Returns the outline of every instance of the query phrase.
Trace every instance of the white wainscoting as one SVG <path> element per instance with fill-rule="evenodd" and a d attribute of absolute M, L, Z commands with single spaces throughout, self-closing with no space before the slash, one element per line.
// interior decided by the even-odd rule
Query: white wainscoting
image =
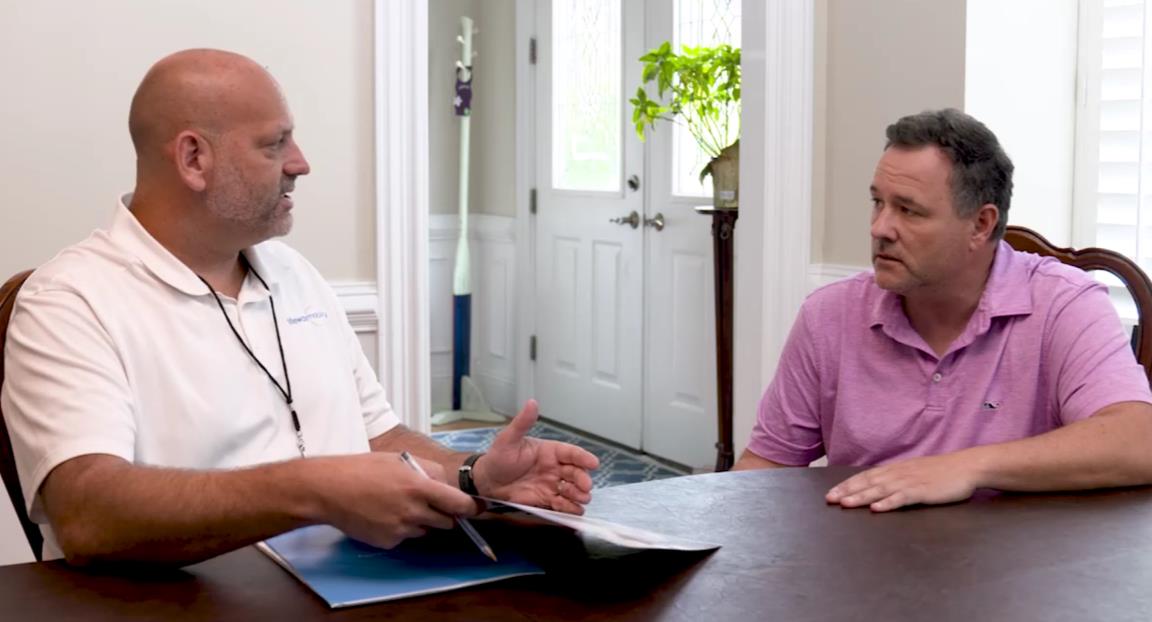
<path fill-rule="evenodd" d="M 517 334 L 515 329 L 516 277 L 515 218 L 477 214 L 470 217 L 470 246 L 472 297 L 472 319 L 471 374 L 494 411 L 513 415 L 517 410 L 515 360 Z M 452 279 L 460 220 L 454 215 L 430 215 L 429 232 L 429 264 L 431 395 L 432 412 L 451 408 L 451 393 L 453 321 Z M 374 282 L 333 282 L 332 286 L 341 302 L 373 368 L 378 369 L 377 347 L 379 324 L 377 313 L 377 294 Z"/>
<path fill-rule="evenodd" d="M 470 216 L 469 237 L 472 295 L 471 375 L 494 411 L 512 415 L 517 411 L 515 366 L 516 338 L 514 305 L 516 300 L 515 218 L 478 214 Z M 431 365 L 431 398 L 434 412 L 451 408 L 451 394 L 453 323 L 452 279 L 460 220 L 454 215 L 432 215 L 430 219 L 429 273 Z"/>
<path fill-rule="evenodd" d="M 823 286 L 855 275 L 871 269 L 869 266 L 858 266 L 838 264 L 814 264 L 809 264 L 808 271 L 808 291 L 810 292 Z"/>

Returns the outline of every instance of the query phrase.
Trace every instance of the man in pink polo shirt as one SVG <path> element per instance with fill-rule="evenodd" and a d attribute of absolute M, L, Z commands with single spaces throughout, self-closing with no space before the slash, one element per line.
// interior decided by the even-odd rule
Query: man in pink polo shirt
<path fill-rule="evenodd" d="M 826 454 L 830 465 L 873 466 L 830 489 L 829 503 L 885 511 L 912 504 L 948 503 L 967 499 L 976 488 L 1028 491 L 1084 489 L 1152 483 L 1152 393 L 1104 288 L 1083 271 L 1035 255 L 1017 252 L 1002 241 L 1011 194 L 1013 165 L 994 136 L 980 121 L 950 108 L 905 117 L 887 128 L 887 144 L 871 182 L 873 271 L 820 288 L 806 299 L 783 351 L 776 376 L 763 396 L 751 440 L 735 469 L 803 466 Z"/>

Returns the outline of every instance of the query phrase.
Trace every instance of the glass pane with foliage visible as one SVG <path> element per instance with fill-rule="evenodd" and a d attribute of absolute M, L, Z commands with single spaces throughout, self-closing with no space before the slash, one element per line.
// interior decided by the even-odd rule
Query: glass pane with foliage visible
<path fill-rule="evenodd" d="M 675 49 L 679 50 L 686 45 L 692 47 L 726 44 L 736 48 L 741 47 L 741 0 L 677 0 L 675 6 L 675 30 L 673 42 Z M 711 158 L 699 147 L 690 132 L 680 124 L 674 124 L 673 129 L 673 161 L 672 190 L 674 195 L 712 197 L 712 181 L 710 176 L 701 181 L 700 172 Z"/>
<path fill-rule="evenodd" d="M 620 190 L 622 147 L 621 114 L 622 97 L 621 70 L 622 41 L 620 0 L 558 0 L 553 3 L 552 93 L 552 185 L 558 189 L 594 191 L 616 191 Z"/>

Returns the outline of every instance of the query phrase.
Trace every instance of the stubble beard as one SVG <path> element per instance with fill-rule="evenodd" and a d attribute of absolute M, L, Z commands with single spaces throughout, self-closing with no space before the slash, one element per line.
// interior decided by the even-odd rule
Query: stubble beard
<path fill-rule="evenodd" d="M 878 287 L 896 294 L 904 295 L 913 290 L 925 281 L 903 261 L 897 262 L 883 260 L 884 269 L 880 269 L 876 264 L 874 259 L 873 269 L 874 273 L 874 281 Z"/>
<path fill-rule="evenodd" d="M 238 188 L 247 188 L 246 192 L 217 191 L 209 194 L 206 200 L 208 211 L 218 218 L 231 224 L 237 232 L 244 232 L 247 237 L 259 238 L 260 241 L 287 235 L 292 228 L 293 220 L 291 212 L 279 209 L 283 193 L 281 185 L 277 185 L 274 196 L 271 192 L 257 192 L 252 186 L 239 179 L 229 178 L 224 186 L 229 189 Z"/>

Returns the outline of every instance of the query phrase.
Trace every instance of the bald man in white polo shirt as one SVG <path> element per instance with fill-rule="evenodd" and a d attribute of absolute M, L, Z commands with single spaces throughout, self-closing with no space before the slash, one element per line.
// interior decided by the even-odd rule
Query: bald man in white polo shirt
<path fill-rule="evenodd" d="M 131 104 L 130 131 L 137 154 L 136 191 L 123 197 L 110 227 L 69 248 L 35 272 L 19 294 L 9 329 L 2 400 L 30 516 L 43 525 L 46 558 L 65 556 L 74 563 L 125 561 L 187 565 L 304 525 L 329 523 L 358 539 L 387 548 L 432 528 L 452 528 L 454 516 L 473 516 L 479 508 L 467 492 L 578 513 L 589 500 L 595 456 L 571 445 L 525 437 L 538 415 L 531 401 L 482 456 L 453 452 L 399 424 L 330 287 L 301 255 L 271 238 L 287 234 L 292 225 L 292 189 L 310 167 L 293 138 L 293 120 L 274 78 L 250 59 L 220 50 L 187 50 L 162 59 L 147 73 Z M 416 455 L 433 479 L 423 479 L 399 459 L 404 449 Z"/>

